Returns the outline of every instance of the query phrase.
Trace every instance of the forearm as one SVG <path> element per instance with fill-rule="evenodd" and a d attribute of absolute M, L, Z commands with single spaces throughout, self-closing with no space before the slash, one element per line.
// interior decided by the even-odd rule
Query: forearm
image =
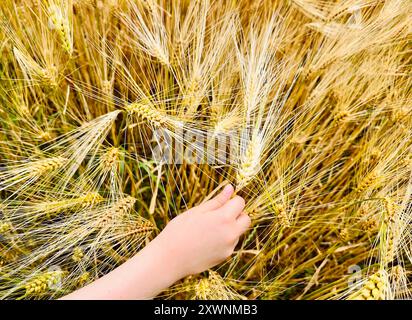
<path fill-rule="evenodd" d="M 175 263 L 171 259 L 170 252 L 164 252 L 167 250 L 154 240 L 137 254 L 132 258 L 108 274 L 94 282 L 62 298 L 63 299 L 83 300 L 88 299 L 150 299 L 154 297 L 163 290 L 184 276 L 173 270 L 177 268 L 170 267 Z"/>

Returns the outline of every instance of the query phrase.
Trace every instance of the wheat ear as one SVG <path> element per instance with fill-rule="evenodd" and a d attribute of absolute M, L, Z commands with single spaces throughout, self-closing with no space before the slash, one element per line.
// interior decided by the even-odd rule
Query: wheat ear
<path fill-rule="evenodd" d="M 47 292 L 47 291 L 52 289 L 54 285 L 57 285 L 61 280 L 63 275 L 63 271 L 55 271 L 51 272 L 47 272 L 37 276 L 29 281 L 25 285 L 25 290 L 26 296 L 41 296 Z"/>
<path fill-rule="evenodd" d="M 58 6 L 54 4 L 48 5 L 48 11 L 50 19 L 50 24 L 52 28 L 56 30 L 62 44 L 62 48 L 71 56 L 73 52 L 73 44 L 71 34 L 69 19 L 66 13 Z"/>
<path fill-rule="evenodd" d="M 380 271 L 370 276 L 365 283 L 360 291 L 356 293 L 349 297 L 349 300 L 384 300 L 387 288 L 387 282 Z"/>
<path fill-rule="evenodd" d="M 43 160 L 38 160 L 31 163 L 32 170 L 31 173 L 32 176 L 41 176 L 48 172 L 52 172 L 57 170 L 64 166 L 67 162 L 67 159 L 66 159 L 62 157 L 54 157 L 56 158 L 51 158 Z"/>
<path fill-rule="evenodd" d="M 119 219 L 125 216 L 133 207 L 136 201 L 136 199 L 130 196 L 126 196 L 126 197 L 118 201 L 112 206 L 101 215 L 103 216 L 99 219 L 98 224 L 102 227 L 106 227 L 114 223 Z"/>
<path fill-rule="evenodd" d="M 132 115 L 136 115 L 140 118 L 155 126 L 156 127 L 161 127 L 167 123 L 168 123 L 168 121 L 167 117 L 150 105 L 149 104 L 137 103 L 132 103 L 127 106 L 126 109 L 127 112 Z"/>
<path fill-rule="evenodd" d="M 251 180 L 255 177 L 261 168 L 260 162 L 261 158 L 261 154 L 263 149 L 263 144 L 261 140 L 256 136 L 251 139 L 246 147 L 245 153 L 241 157 L 240 165 L 239 165 L 237 173 L 237 187 L 241 188 L 249 184 Z"/>

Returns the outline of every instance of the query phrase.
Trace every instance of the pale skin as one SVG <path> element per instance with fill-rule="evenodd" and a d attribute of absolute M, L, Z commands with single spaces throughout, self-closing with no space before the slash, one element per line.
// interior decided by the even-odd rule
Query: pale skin
<path fill-rule="evenodd" d="M 154 297 L 177 281 L 187 276 L 202 272 L 220 263 L 232 254 L 240 237 L 249 227 L 251 222 L 249 216 L 244 212 L 245 202 L 241 197 L 237 196 L 232 197 L 234 190 L 231 185 L 227 185 L 222 192 L 212 199 L 179 215 L 168 223 L 163 231 L 143 249 L 128 261 L 101 278 L 82 288 L 62 298 L 75 300 L 92 299 L 150 299 Z"/>

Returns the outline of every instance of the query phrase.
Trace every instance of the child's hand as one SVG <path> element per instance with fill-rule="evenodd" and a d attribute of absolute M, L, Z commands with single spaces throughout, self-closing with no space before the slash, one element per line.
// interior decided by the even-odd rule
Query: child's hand
<path fill-rule="evenodd" d="M 217 197 L 185 212 L 172 220 L 160 234 L 134 257 L 103 277 L 63 298 L 64 299 L 147 299 L 155 296 L 178 280 L 188 275 L 198 273 L 212 267 L 231 255 L 240 236 L 250 226 L 250 218 L 242 211 L 245 205 L 244 200 L 238 196 L 230 199 L 234 191 L 232 186 L 227 186 Z"/>
<path fill-rule="evenodd" d="M 204 203 L 181 214 L 172 220 L 152 243 L 158 249 L 162 251 L 170 268 L 175 272 L 176 277 L 180 278 L 189 275 L 202 272 L 212 267 L 221 262 L 232 254 L 241 234 L 247 230 L 251 222 L 249 216 L 242 211 L 246 205 L 242 197 L 236 196 L 230 199 L 234 191 L 232 186 L 228 185 L 224 189 L 218 196 Z"/>

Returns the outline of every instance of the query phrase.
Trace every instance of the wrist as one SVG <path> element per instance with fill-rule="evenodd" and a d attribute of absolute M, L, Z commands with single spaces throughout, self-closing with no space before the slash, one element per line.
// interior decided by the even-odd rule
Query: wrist
<path fill-rule="evenodd" d="M 152 277 L 155 282 L 153 296 L 155 296 L 159 293 L 185 276 L 184 272 L 182 272 L 181 263 L 175 260 L 176 255 L 173 254 L 173 250 L 170 249 L 170 245 L 165 245 L 161 239 L 156 238 L 152 241 L 133 258 L 135 266 L 135 270 L 142 270 L 142 263 L 146 264 L 147 276 Z"/>
<path fill-rule="evenodd" d="M 180 249 L 179 246 L 173 245 L 173 243 L 162 238 L 163 237 L 158 237 L 148 245 L 153 247 L 148 249 L 155 251 L 154 256 L 157 256 L 158 266 L 165 274 L 169 275 L 169 280 L 173 283 L 187 276 L 184 266 L 188 264 L 184 262 L 183 255 L 178 250 Z"/>

